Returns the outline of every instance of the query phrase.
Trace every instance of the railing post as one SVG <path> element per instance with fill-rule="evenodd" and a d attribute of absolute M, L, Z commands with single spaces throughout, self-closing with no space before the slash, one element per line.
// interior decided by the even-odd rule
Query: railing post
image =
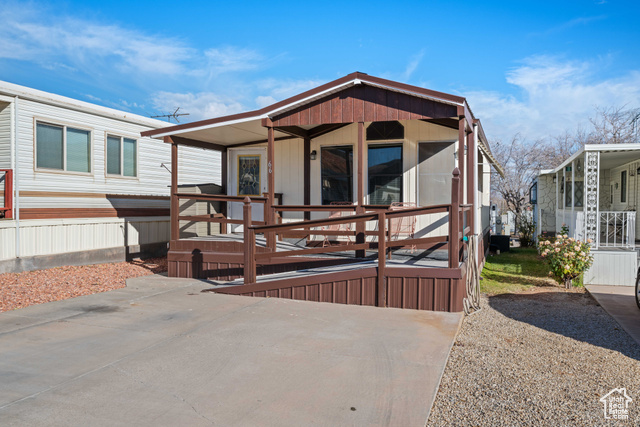
<path fill-rule="evenodd" d="M 386 266 L 386 232 L 385 228 L 386 222 L 386 212 L 383 211 L 378 213 L 378 274 L 377 278 L 378 298 L 377 306 L 382 307 L 386 306 L 385 270 Z"/>
<path fill-rule="evenodd" d="M 243 208 L 243 226 L 244 248 L 244 284 L 251 284 L 256 282 L 255 244 L 255 232 L 251 228 L 252 215 L 251 210 L 251 201 L 249 197 L 245 197 Z"/>
<path fill-rule="evenodd" d="M 264 205 L 264 212 L 263 217 L 266 225 L 275 225 L 275 217 L 274 212 L 276 211 L 272 208 L 273 202 L 270 193 L 263 193 L 263 196 L 267 198 L 267 200 Z M 266 246 L 274 253 L 276 249 L 276 240 L 274 231 L 265 233 L 266 242 Z"/>
<path fill-rule="evenodd" d="M 355 240 L 357 244 L 362 244 L 366 242 L 365 229 L 366 231 L 366 221 L 358 221 L 355 225 L 356 233 Z M 355 258 L 363 258 L 366 256 L 366 252 L 363 248 L 355 251 Z M 365 208 L 359 205 L 356 209 L 356 215 L 365 213 Z"/>
<path fill-rule="evenodd" d="M 449 268 L 457 268 L 459 267 L 460 221 L 460 205 L 459 201 L 460 191 L 460 173 L 457 167 L 453 170 L 451 197 L 451 203 L 449 217 Z"/>

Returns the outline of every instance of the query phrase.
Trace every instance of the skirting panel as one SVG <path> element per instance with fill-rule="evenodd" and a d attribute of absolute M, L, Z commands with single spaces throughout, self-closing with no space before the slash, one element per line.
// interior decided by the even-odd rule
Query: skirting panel
<path fill-rule="evenodd" d="M 378 283 L 377 268 L 347 270 L 338 274 L 321 274 L 278 280 L 265 281 L 254 284 L 233 286 L 213 289 L 214 292 L 247 296 L 285 298 L 308 301 L 376 306 L 378 299 Z M 458 312 L 463 310 L 463 299 L 465 295 L 464 277 L 459 277 L 465 273 L 459 269 L 448 269 L 449 275 L 455 277 L 429 277 L 430 269 L 438 276 L 442 276 L 442 269 L 418 268 L 398 269 L 403 275 L 392 274 L 385 278 L 385 307 L 435 311 Z M 415 275 L 408 275 L 407 270 L 414 271 Z"/>

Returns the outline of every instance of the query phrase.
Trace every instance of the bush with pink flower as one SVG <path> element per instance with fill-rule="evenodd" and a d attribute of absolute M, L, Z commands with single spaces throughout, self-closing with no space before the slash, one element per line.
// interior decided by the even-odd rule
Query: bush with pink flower
<path fill-rule="evenodd" d="M 568 237 L 567 234 L 561 234 L 552 239 L 546 239 L 540 235 L 538 249 L 541 256 L 550 266 L 550 274 L 559 284 L 563 284 L 569 289 L 572 285 L 572 280 L 578 277 L 592 265 L 593 261 L 593 257 L 590 252 L 590 239 L 585 242 Z"/>

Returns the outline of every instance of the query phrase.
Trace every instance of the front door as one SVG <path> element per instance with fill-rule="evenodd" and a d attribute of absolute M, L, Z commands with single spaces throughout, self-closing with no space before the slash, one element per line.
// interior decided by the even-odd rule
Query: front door
<path fill-rule="evenodd" d="M 266 149 L 262 148 L 254 148 L 250 149 L 230 149 L 229 163 L 228 172 L 229 170 L 228 182 L 231 195 L 254 197 L 255 196 L 262 196 L 267 190 L 266 153 Z M 243 204 L 239 202 L 234 202 L 229 204 L 229 217 L 233 219 L 242 219 L 243 215 Z M 261 203 L 252 203 L 252 220 L 257 221 L 263 221 L 264 215 L 264 205 Z M 243 226 L 236 224 L 230 224 L 230 232 L 243 232 Z"/>

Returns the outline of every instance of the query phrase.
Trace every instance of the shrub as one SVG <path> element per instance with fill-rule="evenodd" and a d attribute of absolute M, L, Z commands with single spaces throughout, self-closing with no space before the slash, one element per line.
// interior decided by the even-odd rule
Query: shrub
<path fill-rule="evenodd" d="M 569 289 L 572 284 L 572 280 L 578 277 L 592 265 L 593 261 L 593 257 L 590 252 L 590 239 L 586 242 L 584 242 L 570 238 L 565 234 L 556 236 L 553 240 L 540 240 L 538 247 L 540 253 L 543 258 L 550 266 L 550 274 L 559 284 L 563 284 Z"/>
<path fill-rule="evenodd" d="M 534 237 L 536 228 L 535 222 L 533 218 L 529 218 L 524 214 L 520 219 L 518 228 L 520 245 L 522 247 L 531 247 L 535 246 L 535 241 Z"/>

